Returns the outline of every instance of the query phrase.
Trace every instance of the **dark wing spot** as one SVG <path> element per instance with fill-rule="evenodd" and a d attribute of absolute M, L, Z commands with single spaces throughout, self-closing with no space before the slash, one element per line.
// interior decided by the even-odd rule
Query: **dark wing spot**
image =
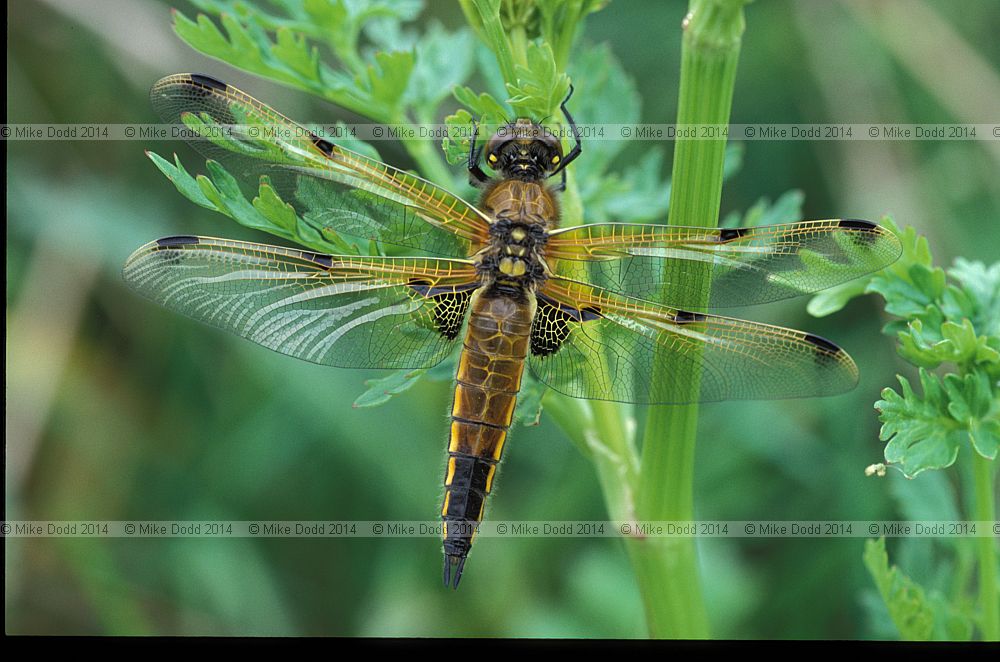
<path fill-rule="evenodd" d="M 836 354 L 842 351 L 840 347 L 830 341 L 818 336 L 811 334 L 804 334 L 804 340 L 820 348 L 826 352 Z"/>
<path fill-rule="evenodd" d="M 749 228 L 723 228 L 719 230 L 719 240 L 722 242 L 732 241 L 732 240 L 741 238 L 751 233 L 753 231 Z"/>
<path fill-rule="evenodd" d="M 674 320 L 675 322 L 681 324 L 704 321 L 706 319 L 706 315 L 694 312 L 679 310 L 675 312 Z"/>
<path fill-rule="evenodd" d="M 533 355 L 543 357 L 556 353 L 568 337 L 572 329 L 571 323 L 579 323 L 601 318 L 602 314 L 598 308 L 592 306 L 588 306 L 578 310 L 561 304 L 543 295 L 538 295 L 537 300 L 537 306 L 531 329 L 530 348 Z"/>
<path fill-rule="evenodd" d="M 879 227 L 874 223 L 866 220 L 854 219 L 840 219 L 837 226 L 844 228 L 857 229 L 873 231 Z"/>
<path fill-rule="evenodd" d="M 303 259 L 317 264 L 326 268 L 332 268 L 333 264 L 333 260 L 332 256 L 308 251 L 301 251 L 300 254 Z"/>
<path fill-rule="evenodd" d="M 166 248 L 175 246 L 197 244 L 201 242 L 198 236 L 180 235 L 178 236 L 174 236 L 166 237 L 156 240 L 157 246 Z"/>
<path fill-rule="evenodd" d="M 433 314 L 433 321 L 435 329 L 447 339 L 452 340 L 456 338 L 460 332 L 465 319 L 472 293 L 480 284 L 474 283 L 463 286 L 451 286 L 433 287 L 428 280 L 412 279 L 406 284 L 422 296 L 434 301 Z"/>
<path fill-rule="evenodd" d="M 857 232 L 850 232 L 850 236 L 854 241 L 855 244 L 863 246 L 869 245 L 875 242 L 879 235 L 879 226 L 869 221 L 856 219 L 841 219 L 838 223 L 838 227 L 848 230 L 854 230 Z"/>
<path fill-rule="evenodd" d="M 408 281 L 407 285 L 423 296 L 427 296 L 430 294 L 431 286 L 430 282 L 426 280 L 414 279 Z"/>
<path fill-rule="evenodd" d="M 333 144 L 326 140 L 320 138 L 313 133 L 311 133 L 311 139 L 314 146 L 327 156 L 333 156 L 333 152 L 334 148 Z"/>
<path fill-rule="evenodd" d="M 202 74 L 190 74 L 191 81 L 196 84 L 206 87 L 225 92 L 229 87 L 224 83 L 212 77 Z"/>
<path fill-rule="evenodd" d="M 458 336 L 464 322 L 472 290 L 462 292 L 456 292 L 435 296 L 434 319 L 436 328 L 446 339 L 453 340 Z"/>

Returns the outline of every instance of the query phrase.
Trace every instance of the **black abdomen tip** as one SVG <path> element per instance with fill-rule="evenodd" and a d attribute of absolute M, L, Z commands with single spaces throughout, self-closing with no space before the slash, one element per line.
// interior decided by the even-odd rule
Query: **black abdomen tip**
<path fill-rule="evenodd" d="M 467 556 L 462 555 L 446 554 L 444 561 L 443 579 L 445 587 L 451 587 L 453 590 L 458 588 L 463 572 Z"/>
<path fill-rule="evenodd" d="M 167 237 L 156 240 L 156 244 L 160 247 L 169 247 L 181 245 L 188 245 L 201 243 L 199 237 L 188 235 L 180 235 Z"/>
<path fill-rule="evenodd" d="M 207 87 L 221 91 L 225 91 L 228 87 L 226 84 L 212 77 L 202 74 L 190 74 L 191 82 Z"/>

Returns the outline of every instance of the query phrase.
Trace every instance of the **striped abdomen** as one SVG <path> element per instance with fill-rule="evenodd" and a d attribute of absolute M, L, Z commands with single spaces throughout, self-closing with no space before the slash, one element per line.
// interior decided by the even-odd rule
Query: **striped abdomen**
<path fill-rule="evenodd" d="M 468 327 L 457 373 L 445 482 L 446 490 L 443 509 L 445 562 L 444 577 L 446 585 L 451 583 L 454 570 L 453 586 L 457 587 L 465 560 L 474 537 L 474 527 L 481 520 L 487 496 L 490 492 L 513 414 L 529 345 L 531 325 L 535 304 L 533 296 L 518 292 L 512 295 L 490 288 L 473 295 Z"/>

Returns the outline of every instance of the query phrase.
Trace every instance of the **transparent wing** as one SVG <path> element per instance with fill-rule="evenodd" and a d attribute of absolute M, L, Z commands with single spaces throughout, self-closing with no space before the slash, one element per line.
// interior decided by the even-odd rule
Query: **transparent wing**
<path fill-rule="evenodd" d="M 639 224 L 595 224 L 557 230 L 551 234 L 545 249 L 547 258 L 558 261 L 553 269 L 568 279 L 589 282 L 628 296 L 688 308 L 717 308 L 757 304 L 815 292 L 884 268 L 900 256 L 902 248 L 894 233 L 869 221 L 835 219 L 746 228 L 713 229 Z M 711 292 L 706 302 L 705 290 L 710 284 Z"/>
<path fill-rule="evenodd" d="M 678 404 L 687 402 L 744 399 L 768 399 L 828 395 L 849 391 L 857 383 L 858 373 L 854 362 L 843 350 L 827 340 L 799 331 L 730 318 L 664 307 L 616 295 L 600 288 L 555 278 L 546 282 L 538 294 L 538 306 L 532 331 L 532 353 L 528 362 L 535 377 L 555 390 L 574 397 L 644 404 Z M 700 374 L 700 387 L 695 391 L 686 375 Z"/>
<path fill-rule="evenodd" d="M 159 80 L 150 91 L 151 103 L 166 123 L 185 124 L 190 143 L 205 155 L 226 165 L 251 197 L 257 193 L 263 177 L 308 222 L 318 228 L 446 256 L 471 255 L 488 239 L 489 225 L 487 218 L 467 202 L 430 182 L 326 141 L 245 93 L 209 77 L 197 74 L 177 74 Z"/>
<path fill-rule="evenodd" d="M 478 284 L 475 267 L 466 261 L 427 258 L 341 257 L 267 245 L 204 237 L 182 236 L 162 239 L 143 246 L 129 258 L 122 272 L 127 283 L 140 293 L 170 309 L 234 333 L 270 349 L 318 364 L 356 368 L 427 368 L 445 358 L 458 341 L 470 295 Z"/>

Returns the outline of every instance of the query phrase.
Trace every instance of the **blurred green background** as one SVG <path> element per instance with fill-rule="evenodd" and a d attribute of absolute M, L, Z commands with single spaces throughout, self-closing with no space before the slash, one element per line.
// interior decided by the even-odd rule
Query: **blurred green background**
<path fill-rule="evenodd" d="M 425 381 L 379 409 L 351 409 L 371 373 L 325 368 L 289 359 L 163 310 L 125 289 L 119 269 L 131 250 L 156 237 L 187 232 L 273 242 L 184 200 L 143 155 L 143 149 L 183 154 L 190 168 L 204 162 L 182 143 L 7 141 L 7 387 L 6 518 L 44 520 L 265 520 L 434 519 L 440 503 L 450 383 Z M 641 637 L 645 632 L 641 603 L 622 544 L 617 539 L 480 539 L 458 593 L 440 587 L 441 545 L 434 539 L 250 540 L 5 539 L 7 633 L 429 636 L 450 635 Z M 893 0 L 880 3 L 770 0 L 749 5 L 732 122 L 997 122 L 1000 105 L 1000 11 L 995 3 Z M 873 401 L 904 367 L 879 329 L 885 320 L 872 297 L 827 320 L 807 317 L 804 299 L 746 312 L 749 317 L 817 332 L 847 347 L 862 368 L 862 384 L 850 394 L 824 399 L 703 406 L 696 489 L 701 519 L 851 519 L 907 517 L 917 495 L 931 501 L 953 489 L 946 476 L 864 478 L 863 467 L 882 458 Z M 237 85 L 294 117 L 329 122 L 354 119 L 339 110 L 200 56 L 171 34 L 169 6 L 194 14 L 188 5 L 147 0 L 30 0 L 8 5 L 8 123 L 154 122 L 146 90 L 162 74 L 202 71 Z M 723 214 L 798 188 L 805 193 L 804 218 L 877 218 L 884 212 L 927 235 L 940 263 L 958 256 L 990 261 L 1000 258 L 1000 142 L 757 142 L 746 143 L 743 168 L 724 188 Z M 700 547 L 715 637 L 873 638 L 893 635 L 861 560 L 863 539 L 707 539 Z M 540 426 L 515 430 L 488 517 L 523 520 L 603 519 L 605 511 L 593 468 L 543 415 Z M 589 17 L 580 48 L 608 42 L 643 96 L 643 121 L 674 121 L 682 21 L 687 3 L 629 0 Z M 462 14 L 447 2 L 433 2 L 420 19 L 458 28 Z M 900 552 L 918 581 L 935 571 L 920 546 Z M 388 162 L 409 166 L 403 150 L 384 142 L 378 147 Z"/>

